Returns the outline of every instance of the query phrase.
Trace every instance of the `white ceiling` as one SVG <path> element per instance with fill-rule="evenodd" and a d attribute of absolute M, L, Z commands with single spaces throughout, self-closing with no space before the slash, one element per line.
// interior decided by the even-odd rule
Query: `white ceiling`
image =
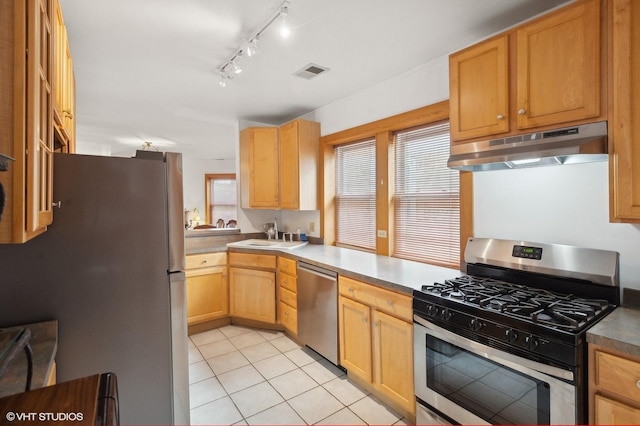
<path fill-rule="evenodd" d="M 242 61 L 244 70 L 224 88 L 219 87 L 216 69 L 236 51 L 242 40 L 258 29 L 280 6 L 283 0 L 61 0 L 75 68 L 77 100 L 77 137 L 79 151 L 129 157 L 147 140 L 162 150 L 183 152 L 186 157 L 205 159 L 231 159 L 235 157 L 234 136 L 240 119 L 277 125 L 450 53 L 569 0 L 291 0 L 287 21 L 293 31 L 289 39 L 282 39 L 275 24 L 260 37 L 260 54 Z M 292 75 L 310 62 L 326 67 L 331 70 L 310 81 Z"/>

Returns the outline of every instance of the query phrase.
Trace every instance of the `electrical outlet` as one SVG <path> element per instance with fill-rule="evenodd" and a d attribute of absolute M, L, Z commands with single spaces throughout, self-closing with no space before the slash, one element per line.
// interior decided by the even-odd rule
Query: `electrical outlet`
<path fill-rule="evenodd" d="M 315 232 L 315 222 L 309 222 L 309 232 Z"/>
<path fill-rule="evenodd" d="M 384 230 L 378 230 L 377 232 L 377 236 L 381 238 L 387 238 L 387 232 Z"/>

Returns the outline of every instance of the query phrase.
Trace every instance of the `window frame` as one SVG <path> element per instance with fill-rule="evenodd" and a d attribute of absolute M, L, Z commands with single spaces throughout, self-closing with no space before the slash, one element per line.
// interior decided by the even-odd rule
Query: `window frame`
<path fill-rule="evenodd" d="M 237 179 L 235 173 L 217 173 L 213 174 L 207 173 L 209 174 L 205 174 L 205 223 L 209 224 L 213 224 L 213 219 L 211 216 L 212 207 L 211 202 L 211 193 L 212 185 L 213 181 L 218 180 L 235 180 L 237 186 Z M 236 201 L 236 210 L 239 205 Z"/>
<path fill-rule="evenodd" d="M 457 227 L 459 233 L 460 207 L 460 190 L 459 173 L 451 169 L 443 170 L 446 165 L 440 162 L 448 157 L 451 133 L 449 119 L 394 132 L 394 175 L 396 179 L 392 206 L 396 218 L 404 214 L 408 221 L 400 225 L 396 219 L 392 226 L 394 238 L 393 257 L 433 264 L 446 267 L 459 266 L 459 247 L 451 247 L 447 244 L 439 244 L 454 238 L 452 231 Z M 412 159 L 420 159 L 430 162 L 437 158 L 439 162 L 426 167 L 419 167 L 415 174 L 406 173 L 411 169 Z M 427 210 L 427 216 L 423 216 L 423 210 Z M 419 221 L 411 226 L 413 220 Z M 447 239 L 441 239 L 445 234 Z M 431 190 L 425 191 L 427 187 Z"/>
<path fill-rule="evenodd" d="M 335 245 L 336 226 L 335 219 L 335 181 L 336 177 L 335 164 L 335 146 L 354 142 L 375 136 L 376 140 L 376 220 L 377 237 L 376 254 L 390 256 L 393 245 L 392 225 L 393 221 L 393 202 L 392 198 L 393 178 L 393 152 L 394 132 L 401 130 L 433 123 L 449 119 L 449 101 L 447 100 L 325 136 L 321 137 L 320 186 L 320 197 L 321 203 L 320 218 L 321 226 L 320 233 L 326 244 Z M 473 176 L 471 172 L 460 172 L 460 270 L 465 269 L 463 256 L 467 239 L 473 235 Z"/>
<path fill-rule="evenodd" d="M 334 217 L 336 225 L 336 237 L 335 246 L 351 248 L 363 251 L 372 252 L 376 252 L 376 247 L 371 248 L 356 244 L 350 244 L 346 242 L 342 242 L 338 240 L 338 230 L 339 216 L 338 218 L 339 200 L 340 198 L 336 192 L 335 197 L 336 213 Z M 345 200 L 368 200 L 364 202 L 368 204 L 372 202 L 374 211 L 373 214 L 374 223 L 376 220 L 377 200 L 375 194 L 375 189 L 376 175 L 373 176 L 374 192 L 372 197 L 360 195 L 352 197 L 344 197 Z M 356 141 L 346 144 L 342 144 L 334 146 L 335 152 L 337 153 L 337 148 L 351 146 L 358 144 L 366 144 L 365 149 L 373 149 L 375 157 L 376 142 L 375 138 L 366 138 L 368 139 Z M 375 236 L 376 230 L 374 225 L 373 233 L 367 237 L 372 239 L 373 237 L 375 245 Z M 374 163 L 373 168 L 374 175 L 376 172 L 375 165 Z M 336 167 L 337 169 L 338 164 L 337 155 L 336 156 Z M 339 175 L 339 171 L 336 169 L 336 177 Z M 370 180 L 368 183 L 371 184 Z"/>

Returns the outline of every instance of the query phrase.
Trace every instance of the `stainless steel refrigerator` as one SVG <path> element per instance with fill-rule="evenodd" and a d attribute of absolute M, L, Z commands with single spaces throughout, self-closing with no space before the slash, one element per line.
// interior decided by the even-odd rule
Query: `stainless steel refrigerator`
<path fill-rule="evenodd" d="M 182 161 L 179 153 L 141 153 L 151 158 L 125 158 L 59 154 L 54 155 L 54 200 L 62 203 L 54 213 L 54 222 L 44 234 L 25 244 L 0 245 L 0 327 L 55 319 L 59 321 L 59 341 L 56 360 L 58 382 L 65 381 L 101 372 L 113 372 L 118 376 L 121 424 L 189 424 L 188 358 L 185 290 Z"/>

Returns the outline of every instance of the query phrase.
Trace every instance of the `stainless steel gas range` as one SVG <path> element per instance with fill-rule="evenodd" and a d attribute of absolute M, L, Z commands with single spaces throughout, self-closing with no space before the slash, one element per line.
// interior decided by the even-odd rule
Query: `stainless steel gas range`
<path fill-rule="evenodd" d="M 415 388 L 417 400 L 417 424 L 448 423 L 481 424 L 584 424 L 587 420 L 587 369 L 586 330 L 614 309 L 620 303 L 618 256 L 616 252 L 560 245 L 540 244 L 516 241 L 470 238 L 465 251 L 467 275 L 440 283 L 427 283 L 414 292 L 414 342 Z"/>

